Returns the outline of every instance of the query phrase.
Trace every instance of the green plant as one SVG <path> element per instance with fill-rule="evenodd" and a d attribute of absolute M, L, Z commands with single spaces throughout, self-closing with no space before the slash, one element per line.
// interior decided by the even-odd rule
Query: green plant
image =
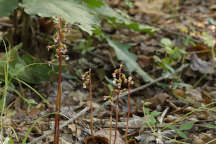
<path fill-rule="evenodd" d="M 203 32 L 202 35 L 203 41 L 204 39 L 204 44 L 205 44 L 210 47 L 211 51 L 212 58 L 215 60 L 216 60 L 215 54 L 215 50 L 214 45 L 215 47 L 215 41 L 214 37 L 213 37 L 207 33 L 205 32 Z"/>
<path fill-rule="evenodd" d="M 182 64 L 184 61 L 184 55 L 188 54 L 182 49 L 181 49 L 174 45 L 174 44 L 171 40 L 167 38 L 163 38 L 163 40 L 162 38 L 160 42 L 162 47 L 163 49 L 164 47 L 165 53 L 165 57 L 161 59 L 157 56 L 154 56 L 154 59 L 164 71 L 165 72 L 172 72 L 176 71 L 171 67 L 175 65 L 182 60 Z"/>
<path fill-rule="evenodd" d="M 174 125 L 170 125 L 169 128 L 176 131 L 177 134 L 181 137 L 185 139 L 188 138 L 183 131 L 189 130 L 192 129 L 193 126 L 195 122 L 191 122 L 193 121 L 189 122 L 186 122 L 182 124 L 181 124 L 179 128 L 176 128 Z"/>
<path fill-rule="evenodd" d="M 92 45 L 92 41 L 93 41 L 91 37 L 89 36 L 87 41 L 85 42 L 83 41 L 79 42 L 79 44 L 74 47 L 73 50 L 80 51 L 81 51 L 81 52 L 84 56 L 86 53 L 91 51 L 95 49 L 96 48 Z"/>
<path fill-rule="evenodd" d="M 162 113 L 160 112 L 154 111 L 150 112 L 150 109 L 145 106 L 147 106 L 151 104 L 152 103 L 148 102 L 142 101 L 143 105 L 143 109 L 144 117 L 145 117 L 147 118 L 145 122 L 144 121 L 144 125 L 148 126 L 151 130 L 153 132 L 155 132 L 154 127 L 156 127 L 158 123 L 157 122 L 156 117 Z"/>

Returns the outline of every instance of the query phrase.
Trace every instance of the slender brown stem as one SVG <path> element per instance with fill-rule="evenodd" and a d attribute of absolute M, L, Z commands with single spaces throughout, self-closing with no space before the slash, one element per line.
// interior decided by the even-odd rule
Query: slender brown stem
<path fill-rule="evenodd" d="M 115 131 L 114 144 L 116 143 L 117 134 L 118 124 L 118 119 L 119 119 L 118 115 L 119 107 L 118 109 L 119 103 L 119 98 L 120 92 L 120 88 L 119 88 L 117 97 L 116 102 L 116 120 Z"/>
<path fill-rule="evenodd" d="M 126 126 L 125 139 L 125 144 L 127 144 L 128 128 L 128 124 L 130 115 L 130 88 L 131 90 L 130 85 L 130 81 L 128 81 L 128 112 Z"/>
<path fill-rule="evenodd" d="M 113 107 L 113 101 L 114 89 L 112 92 L 111 99 L 110 112 L 110 144 L 111 144 L 112 140 L 112 121 Z"/>
<path fill-rule="evenodd" d="M 89 90 L 90 104 L 90 111 L 91 115 L 90 118 L 91 116 L 90 121 L 91 135 L 94 136 L 93 127 L 93 111 L 92 98 L 92 84 L 91 73 L 91 69 L 89 69 Z"/>
<path fill-rule="evenodd" d="M 54 140 L 54 144 L 59 144 L 60 129 L 59 128 L 60 115 L 59 115 L 61 107 L 61 98 L 62 94 L 61 81 L 61 70 L 62 62 L 61 41 L 62 37 L 61 24 L 61 19 L 60 17 L 58 24 L 58 31 L 59 29 L 58 36 L 58 43 L 57 41 L 58 49 L 58 56 L 59 66 L 58 81 L 57 95 L 56 102 L 56 112 L 57 112 L 55 116 L 55 125 Z"/>
<path fill-rule="evenodd" d="M 116 122 L 115 131 L 114 144 L 116 143 L 117 133 L 118 128 L 118 124 L 119 114 L 118 116 L 119 108 L 119 96 L 121 92 L 121 81 L 120 83 L 121 79 L 121 70 L 123 65 L 121 63 L 120 66 L 118 73 L 119 79 L 118 88 L 118 92 L 116 102 Z"/>

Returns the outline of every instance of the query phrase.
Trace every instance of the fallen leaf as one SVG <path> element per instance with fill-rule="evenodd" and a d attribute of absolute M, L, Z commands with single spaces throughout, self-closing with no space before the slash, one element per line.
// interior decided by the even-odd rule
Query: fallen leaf
<path fill-rule="evenodd" d="M 204 105 L 205 104 L 210 104 L 212 101 L 212 97 L 205 91 L 201 91 L 203 100 Z"/>
<path fill-rule="evenodd" d="M 147 13 L 147 14 L 159 16 L 164 15 L 164 14 L 161 9 L 162 9 L 164 4 L 165 4 L 166 0 L 150 0 L 152 1 L 148 0 L 136 0 L 134 3 L 134 4 L 138 9 L 141 12 Z"/>
<path fill-rule="evenodd" d="M 184 98 L 185 92 L 181 89 L 174 89 L 173 92 L 173 94 L 182 98 Z"/>
<path fill-rule="evenodd" d="M 192 54 L 191 57 L 192 61 L 191 66 L 190 64 L 192 70 L 197 71 L 201 72 L 199 73 L 213 74 L 214 72 L 214 65 L 213 67 L 212 63 L 205 61 L 204 61 L 199 58 L 198 57 L 196 54 Z"/>
<path fill-rule="evenodd" d="M 98 136 L 90 136 L 85 139 L 85 144 L 99 144 L 97 143 L 105 144 L 109 144 L 108 139 L 106 137 Z"/>
<path fill-rule="evenodd" d="M 154 61 L 152 57 L 147 56 L 143 55 L 138 55 L 138 61 L 139 65 L 143 68 L 147 66 L 152 65 Z"/>
<path fill-rule="evenodd" d="M 97 141 L 95 142 L 101 142 L 103 144 L 109 144 L 110 138 L 110 130 L 108 129 L 102 129 L 98 131 L 93 135 L 95 135 L 94 137 L 90 136 L 91 137 L 86 138 L 85 143 L 85 144 L 96 144 L 94 143 L 89 143 L 92 142 L 93 142 L 93 138 Z M 119 132 L 117 130 L 116 144 L 123 144 L 124 142 L 122 139 L 122 138 Z M 112 138 L 111 143 L 114 143 L 115 132 L 116 131 L 112 130 Z M 90 142 L 88 143 L 86 143 L 86 142 Z"/>
<path fill-rule="evenodd" d="M 191 102 L 195 103 L 199 103 L 203 102 L 202 94 L 201 93 L 201 89 L 199 88 L 195 89 L 190 89 L 186 90 L 185 94 L 187 95 L 187 100 L 189 100 Z"/>
<path fill-rule="evenodd" d="M 147 107 L 149 107 L 153 109 L 157 107 L 159 105 L 163 105 L 165 103 L 166 99 L 168 99 L 170 96 L 166 93 L 160 93 L 158 94 L 153 97 L 144 101 L 152 103 Z"/>

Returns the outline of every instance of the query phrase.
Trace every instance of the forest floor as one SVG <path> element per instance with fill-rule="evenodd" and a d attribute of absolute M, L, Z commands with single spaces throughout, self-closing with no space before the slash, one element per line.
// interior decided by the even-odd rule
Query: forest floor
<path fill-rule="evenodd" d="M 118 8 L 132 17 L 134 21 L 157 28 L 153 36 L 142 32 L 134 32 L 121 26 L 114 28 L 105 22 L 103 24 L 103 31 L 109 35 L 111 39 L 124 43 L 129 43 L 133 46 L 128 50 L 137 56 L 137 62 L 141 68 L 150 75 L 153 79 L 151 83 L 144 82 L 142 78 L 136 73 L 130 73 L 127 67 L 127 63 L 123 63 L 123 67 L 122 71 L 127 77 L 131 76 L 134 82 L 131 86 L 130 99 L 130 114 L 128 134 L 128 143 L 135 144 L 216 144 L 216 59 L 215 55 L 216 19 L 216 4 L 215 0 L 194 0 L 186 1 L 174 0 L 170 2 L 166 0 L 155 0 L 148 2 L 145 0 L 135 0 L 131 1 L 132 7 L 123 0 L 114 0 L 108 3 L 113 8 Z M 77 50 L 69 53 L 70 59 L 65 62 L 65 70 L 62 82 L 62 98 L 61 111 L 62 117 L 60 123 L 64 125 L 61 129 L 61 144 L 78 144 L 83 143 L 90 134 L 90 129 L 89 94 L 88 89 L 84 89 L 81 75 L 91 67 L 92 73 L 93 97 L 94 117 L 93 122 L 94 130 L 94 134 L 109 140 L 110 128 L 110 101 L 104 98 L 112 95 L 112 88 L 114 90 L 112 73 L 119 68 L 120 62 L 117 58 L 115 51 L 104 41 L 98 41 L 95 36 L 89 40 L 85 33 L 75 29 L 73 32 L 73 38 L 67 43 L 72 43 L 77 40 L 89 41 L 90 46 L 84 45 L 89 49 L 85 50 L 80 46 Z M 5 136 L 9 136 L 14 139 L 14 143 L 21 143 L 24 138 L 28 135 L 27 142 L 40 144 L 45 143 L 51 143 L 53 140 L 52 130 L 54 126 L 54 115 L 49 113 L 55 112 L 55 104 L 57 92 L 57 82 L 51 81 L 47 81 L 31 86 L 49 101 L 49 105 L 44 104 L 38 96 L 28 87 L 16 83 L 15 88 L 27 99 L 34 100 L 38 104 L 28 104 L 20 97 L 13 92 L 7 93 L 10 99 L 6 108 L 7 112 L 3 119 L 6 128 Z M 118 132 L 116 144 L 120 144 L 124 143 L 124 138 L 128 108 L 128 94 L 124 92 L 119 101 L 119 115 Z M 116 107 L 113 103 L 114 110 L 112 116 L 112 144 L 114 137 L 116 112 Z M 126 89 L 129 87 L 123 85 Z"/>

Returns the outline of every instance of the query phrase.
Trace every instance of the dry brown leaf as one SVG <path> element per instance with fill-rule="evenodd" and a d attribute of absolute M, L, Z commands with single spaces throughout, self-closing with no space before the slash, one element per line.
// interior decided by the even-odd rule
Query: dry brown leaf
<path fill-rule="evenodd" d="M 138 6 L 138 10 L 141 12 L 143 12 L 147 14 L 159 16 L 164 15 L 164 13 L 162 11 L 163 5 L 165 4 L 166 0 L 136 0 L 134 4 L 137 8 Z"/>
<path fill-rule="evenodd" d="M 210 104 L 212 101 L 212 97 L 205 91 L 201 91 L 203 100 L 204 105 L 205 104 Z"/>
<path fill-rule="evenodd" d="M 85 144 L 99 144 L 97 143 L 105 144 L 109 144 L 109 142 L 107 138 L 102 136 L 90 136 L 85 139 Z"/>
<path fill-rule="evenodd" d="M 139 65 L 143 68 L 152 64 L 153 64 L 153 58 L 148 56 L 142 55 L 138 55 L 138 61 Z"/>
<path fill-rule="evenodd" d="M 173 92 L 173 94 L 182 98 L 184 98 L 185 92 L 184 94 L 184 90 L 180 89 L 174 89 Z"/>
<path fill-rule="evenodd" d="M 153 97 L 149 99 L 145 100 L 146 101 L 151 103 L 152 104 L 148 106 L 153 109 L 157 107 L 159 105 L 163 105 L 165 103 L 166 99 L 168 99 L 170 96 L 166 93 L 160 93 L 158 94 Z"/>
<path fill-rule="evenodd" d="M 106 142 L 109 142 L 107 144 L 109 143 L 110 139 L 109 141 L 110 137 L 110 130 L 108 129 L 102 129 L 98 131 L 95 133 L 95 136 L 102 138 L 104 138 L 102 139 Z M 119 132 L 117 130 L 117 133 L 116 144 L 123 144 L 124 142 Z M 114 140 L 115 132 L 116 131 L 112 130 L 112 138 L 111 143 L 114 143 Z M 89 142 L 88 144 L 90 144 Z M 105 144 L 107 143 L 103 143 Z"/>

